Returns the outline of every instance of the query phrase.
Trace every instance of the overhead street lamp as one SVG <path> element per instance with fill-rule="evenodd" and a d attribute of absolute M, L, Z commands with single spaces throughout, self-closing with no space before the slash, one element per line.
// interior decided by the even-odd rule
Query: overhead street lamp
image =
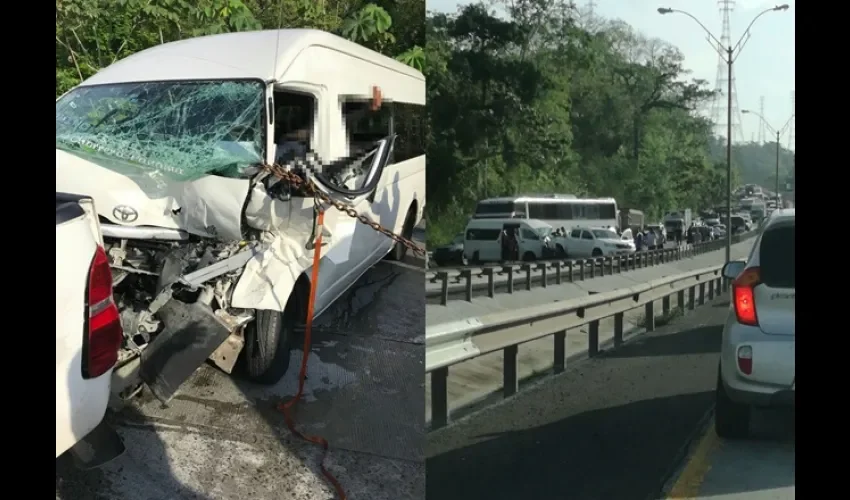
<path fill-rule="evenodd" d="M 786 4 L 782 4 L 761 12 L 753 18 L 735 45 L 724 47 L 722 42 L 710 32 L 701 21 L 691 14 L 685 11 L 669 8 L 657 8 L 658 13 L 663 15 L 674 13 L 682 14 L 690 18 L 698 24 L 707 34 L 712 46 L 725 61 L 728 69 L 727 110 L 727 132 L 726 165 L 727 186 L 726 193 L 726 222 L 727 232 L 725 253 L 726 261 L 731 261 L 731 244 L 732 240 L 731 211 L 732 184 L 731 165 L 732 135 L 732 66 L 749 39 L 751 26 L 764 14 L 775 11 L 785 11 L 790 7 Z"/>
<path fill-rule="evenodd" d="M 776 177 L 775 183 L 776 191 L 775 195 L 778 204 L 779 189 L 779 185 L 780 143 L 781 136 L 787 129 L 795 116 L 793 113 L 782 127 L 778 130 L 774 129 L 766 119 L 759 113 L 747 109 L 740 111 L 744 114 L 751 114 L 757 116 L 761 121 L 776 137 L 776 163 L 775 167 L 776 171 L 775 173 Z"/>

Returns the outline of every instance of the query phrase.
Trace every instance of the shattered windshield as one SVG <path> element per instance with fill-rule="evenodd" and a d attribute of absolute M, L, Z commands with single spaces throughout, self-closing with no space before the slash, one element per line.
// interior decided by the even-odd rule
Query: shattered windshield
<path fill-rule="evenodd" d="M 195 82 L 152 82 L 112 84 L 76 88 L 56 102 L 56 148 L 87 157 L 108 168 L 134 169 L 129 174 L 139 173 L 155 178 L 163 176 L 180 181 L 194 180 L 210 174 L 237 177 L 242 175 L 247 167 L 263 162 L 264 142 L 263 118 L 264 102 L 263 83 L 256 81 L 199 81 Z"/>

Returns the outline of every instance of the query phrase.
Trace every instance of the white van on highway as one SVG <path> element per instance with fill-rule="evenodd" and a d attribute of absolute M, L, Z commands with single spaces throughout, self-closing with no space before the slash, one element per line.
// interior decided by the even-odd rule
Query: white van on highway
<path fill-rule="evenodd" d="M 166 43 L 131 55 L 96 73 L 56 101 L 56 191 L 93 198 L 113 279 L 115 303 L 119 310 L 124 332 L 111 386 L 125 398 L 137 393 L 143 382 L 157 398 L 166 403 L 185 380 L 208 358 L 229 374 L 238 360 L 245 378 L 264 384 L 276 383 L 287 370 L 298 327 L 306 318 L 315 241 L 322 234 L 321 261 L 313 316 L 321 315 L 364 273 L 386 256 L 401 260 L 407 247 L 327 205 L 323 225 L 318 225 L 315 197 L 305 183 L 329 199 L 409 239 L 425 205 L 424 75 L 405 64 L 334 35 L 316 30 L 272 30 L 221 34 Z M 273 164 L 289 178 L 281 179 L 264 166 Z"/>
<path fill-rule="evenodd" d="M 473 219 L 468 222 L 464 235 L 464 256 L 470 263 L 497 262 L 502 260 L 502 231 L 518 229 L 519 257 L 525 261 L 530 261 L 544 258 L 553 227 L 542 221 L 534 219 L 515 219 L 511 218 L 497 219 Z"/>

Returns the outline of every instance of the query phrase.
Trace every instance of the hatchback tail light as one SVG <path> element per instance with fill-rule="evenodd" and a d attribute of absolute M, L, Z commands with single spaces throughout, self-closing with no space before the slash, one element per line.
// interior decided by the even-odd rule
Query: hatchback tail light
<path fill-rule="evenodd" d="M 734 305 L 737 321 L 742 324 L 752 326 L 759 326 L 754 295 L 754 289 L 760 282 L 760 271 L 758 267 L 754 267 L 745 270 L 738 276 L 732 284 Z"/>
<path fill-rule="evenodd" d="M 737 362 L 739 369 L 743 374 L 750 375 L 752 374 L 753 362 L 753 356 L 752 347 L 748 346 L 740 346 L 737 351 Z"/>
<path fill-rule="evenodd" d="M 119 311 L 113 299 L 112 288 L 112 276 L 107 255 L 102 247 L 97 247 L 89 272 L 87 287 L 86 322 L 85 335 L 83 346 L 83 361 L 82 365 L 83 377 L 87 379 L 95 378 L 109 371 L 117 362 L 119 350 L 123 336 Z"/>

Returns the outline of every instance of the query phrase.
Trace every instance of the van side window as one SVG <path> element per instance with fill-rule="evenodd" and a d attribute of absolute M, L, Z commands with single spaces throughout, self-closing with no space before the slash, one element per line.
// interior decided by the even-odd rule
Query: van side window
<path fill-rule="evenodd" d="M 285 90 L 275 90 L 273 94 L 274 110 L 274 141 L 276 146 L 275 163 L 280 163 L 289 161 L 295 157 L 303 157 L 307 151 L 314 151 L 318 149 L 313 137 L 315 130 L 315 119 L 317 107 L 316 97 L 309 94 Z"/>
<path fill-rule="evenodd" d="M 586 231 L 582 231 L 581 235 L 581 239 L 592 240 L 594 239 L 592 234 L 588 231 L 584 230 Z"/>
<path fill-rule="evenodd" d="M 343 118 L 345 125 L 350 154 L 355 155 L 366 151 L 372 148 L 374 143 L 390 135 L 392 127 L 391 109 L 385 104 L 377 110 L 372 110 L 368 101 L 351 99 L 343 102 L 342 108 Z"/>
<path fill-rule="evenodd" d="M 581 230 L 576 229 L 571 231 L 570 236 L 571 238 L 580 239 L 581 237 Z"/>
<path fill-rule="evenodd" d="M 532 240 L 539 240 L 539 238 L 537 234 L 533 231 L 529 229 L 523 228 L 521 230 L 521 234 L 523 239 Z"/>
<path fill-rule="evenodd" d="M 502 231 L 498 229 L 471 229 L 466 232 L 466 240 L 490 241 L 494 241 L 498 239 Z"/>
<path fill-rule="evenodd" d="M 373 111 L 368 102 L 353 99 L 343 102 L 342 112 L 347 131 L 351 154 L 369 149 L 373 143 L 395 133 L 396 138 L 390 163 L 397 163 L 416 157 L 424 155 L 426 147 L 425 138 L 425 108 L 420 104 L 383 102 L 379 109 Z"/>
<path fill-rule="evenodd" d="M 425 155 L 426 146 L 425 125 L 425 107 L 421 105 L 408 103 L 388 103 L 392 111 L 393 134 L 397 134 L 393 154 L 393 163 L 399 163 L 416 157 Z"/>

